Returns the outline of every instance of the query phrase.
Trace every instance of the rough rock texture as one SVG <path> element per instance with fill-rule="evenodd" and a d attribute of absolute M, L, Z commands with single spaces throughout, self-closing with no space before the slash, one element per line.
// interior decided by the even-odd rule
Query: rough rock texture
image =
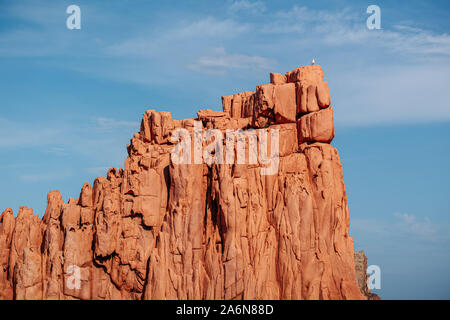
<path fill-rule="evenodd" d="M 327 143 L 331 142 L 334 137 L 335 132 L 334 131 L 333 110 L 332 106 L 328 108 L 306 114 L 298 120 L 298 129 L 299 141 L 300 143 L 307 142 L 322 142 Z"/>
<path fill-rule="evenodd" d="M 176 144 L 170 137 L 179 127 L 195 135 L 196 119 L 173 120 L 170 113 L 148 110 L 144 113 L 140 131 L 135 134 L 127 148 L 129 154 L 123 169 L 110 169 L 105 177 L 98 177 L 93 184 L 85 183 L 78 198 L 64 203 L 58 190 L 48 194 L 46 211 L 42 219 L 23 206 L 15 218 L 9 208 L 2 213 L 0 223 L 0 299 L 17 299 L 365 299 L 356 282 L 352 237 L 348 233 L 350 220 L 341 164 L 337 150 L 328 143 L 334 138 L 333 117 L 328 88 L 319 65 L 298 68 L 284 75 L 271 73 L 271 83 L 257 86 L 255 92 L 244 92 L 222 98 L 223 111 L 200 110 L 197 115 L 202 129 L 216 129 L 224 134 L 227 129 L 242 129 L 245 133 L 252 129 L 279 130 L 279 166 L 275 174 L 263 175 L 264 160 L 250 161 L 255 151 L 246 145 L 247 162 L 207 163 L 195 158 L 192 164 L 175 164 L 170 153 Z M 192 143 L 192 150 L 202 149 L 207 143 L 200 136 L 200 145 Z M 257 135 L 258 142 L 264 135 Z"/>
<path fill-rule="evenodd" d="M 367 258 L 363 250 L 354 253 L 355 265 L 355 269 L 357 282 L 362 294 L 369 300 L 380 300 L 380 297 L 376 294 L 371 292 L 367 285 L 368 278 L 367 271 L 368 266 L 367 263 Z"/>

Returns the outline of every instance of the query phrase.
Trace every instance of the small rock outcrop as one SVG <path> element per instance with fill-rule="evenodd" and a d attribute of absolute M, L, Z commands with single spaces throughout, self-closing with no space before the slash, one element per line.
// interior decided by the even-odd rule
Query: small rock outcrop
<path fill-rule="evenodd" d="M 140 129 L 131 140 L 123 169 L 110 169 L 105 176 L 83 185 L 79 197 L 65 203 L 57 190 L 48 194 L 46 212 L 41 219 L 26 207 L 21 207 L 15 218 L 11 209 L 4 210 L 0 218 L 0 299 L 367 299 L 367 295 L 358 288 L 355 272 L 353 240 L 349 233 L 350 219 L 341 163 L 338 152 L 330 143 L 335 135 L 328 83 L 323 81 L 323 70 L 318 64 L 298 68 L 283 75 L 274 73 L 270 74 L 270 83 L 257 86 L 255 92 L 245 92 L 222 97 L 223 111 L 201 110 L 193 119 L 173 120 L 170 113 L 148 110 L 144 113 Z M 178 152 L 179 158 L 173 158 L 174 150 Z"/>
<path fill-rule="evenodd" d="M 354 253 L 355 265 L 355 269 L 357 282 L 361 292 L 368 300 L 382 300 L 377 294 L 371 292 L 368 286 L 368 280 L 369 278 L 367 274 L 367 270 L 368 266 L 367 262 L 367 258 L 363 250 Z"/>

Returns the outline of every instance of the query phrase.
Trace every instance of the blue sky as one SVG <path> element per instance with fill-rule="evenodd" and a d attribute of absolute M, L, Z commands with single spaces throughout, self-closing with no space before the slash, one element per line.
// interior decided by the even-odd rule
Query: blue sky
<path fill-rule="evenodd" d="M 96 1 L 92 0 L 50 1 L 24 1 L 0 0 L 0 164 L 3 174 L 0 190 L 0 211 L 10 206 L 16 213 L 20 205 L 30 206 L 41 216 L 45 210 L 47 192 L 58 188 L 66 199 L 78 196 L 82 184 L 104 174 L 109 167 L 123 167 L 127 143 L 137 129 L 143 112 L 149 108 L 171 111 L 174 118 L 180 119 L 194 116 L 196 111 L 205 107 L 220 110 L 220 96 L 248 90 L 269 81 L 269 72 L 286 72 L 298 66 L 309 64 L 313 57 L 323 68 L 325 80 L 329 82 L 335 114 L 336 137 L 333 143 L 340 152 L 350 207 L 351 229 L 356 249 L 365 249 L 370 264 L 380 265 L 382 273 L 382 289 L 375 292 L 388 299 L 450 299 L 450 198 L 449 194 L 450 118 L 450 3 L 446 1 L 249 1 Z M 67 30 L 66 25 L 66 7 L 75 3 L 81 7 L 81 30 Z M 371 3 L 381 7 L 381 30 L 368 30 L 366 9 Z"/>

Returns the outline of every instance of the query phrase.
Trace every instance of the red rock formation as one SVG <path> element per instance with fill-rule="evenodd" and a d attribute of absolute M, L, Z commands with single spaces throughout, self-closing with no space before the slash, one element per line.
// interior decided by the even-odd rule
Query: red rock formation
<path fill-rule="evenodd" d="M 9 208 L 0 217 L 0 294 L 2 299 L 336 299 L 365 299 L 356 282 L 352 239 L 348 233 L 350 222 L 341 164 L 337 150 L 328 143 L 334 138 L 333 110 L 330 106 L 329 89 L 319 65 L 298 68 L 284 75 L 271 73 L 271 83 L 257 86 L 255 92 L 245 92 L 222 98 L 224 111 L 199 110 L 198 119 L 173 120 L 169 112 L 145 111 L 139 133 L 135 134 L 127 148 L 129 155 L 122 170 L 110 169 L 105 177 L 98 177 L 92 185 L 85 183 L 78 198 L 64 203 L 59 191 L 51 191 L 48 196 L 47 209 L 42 220 L 32 214 L 32 210 L 22 207 L 15 219 Z M 251 128 L 279 132 L 279 161 L 275 174 L 264 174 L 267 163 L 260 159 L 250 160 L 259 149 L 245 145 L 246 161 L 239 161 L 238 146 L 226 151 L 232 162 L 204 163 L 201 152 L 207 144 L 198 133 L 199 129 L 217 129 L 214 134 L 228 136 L 227 129 L 243 129 L 242 133 L 252 133 Z M 198 152 L 191 164 L 176 164 L 170 156 L 175 144 L 171 137 L 180 127 L 194 136 L 190 149 Z M 218 143 L 212 153 L 216 158 L 222 155 Z M 264 134 L 254 136 L 259 142 L 263 141 Z"/>

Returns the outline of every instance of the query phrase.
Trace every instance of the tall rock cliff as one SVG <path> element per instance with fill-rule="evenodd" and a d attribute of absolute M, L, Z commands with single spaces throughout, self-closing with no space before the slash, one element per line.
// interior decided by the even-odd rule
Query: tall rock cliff
<path fill-rule="evenodd" d="M 26 207 L 21 207 L 15 218 L 11 209 L 5 209 L 0 218 L 0 298 L 7 299 L 365 299 L 358 287 L 356 280 L 352 237 L 348 233 L 350 221 L 341 163 L 336 149 L 329 144 L 334 136 L 333 110 L 331 106 L 328 86 L 320 66 L 311 65 L 298 68 L 285 74 L 270 74 L 270 83 L 257 86 L 255 92 L 245 92 L 222 97 L 223 111 L 200 110 L 195 119 L 173 120 L 170 113 L 147 110 L 143 115 L 140 131 L 135 134 L 127 148 L 129 156 L 125 161 L 124 169 L 110 169 L 105 177 L 98 177 L 92 185 L 85 183 L 78 198 L 64 203 L 58 190 L 48 193 L 46 213 L 41 219 Z"/>

